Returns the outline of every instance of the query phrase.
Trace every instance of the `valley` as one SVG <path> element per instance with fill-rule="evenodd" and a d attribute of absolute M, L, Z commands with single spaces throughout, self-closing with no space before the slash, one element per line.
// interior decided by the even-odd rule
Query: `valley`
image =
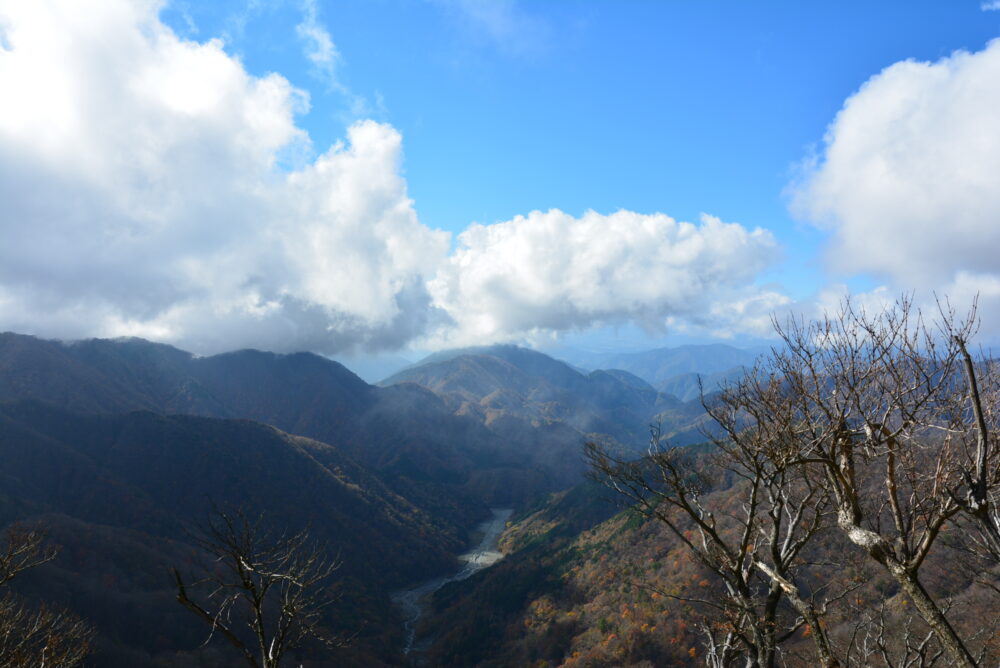
<path fill-rule="evenodd" d="M 204 358 L 138 339 L 57 342 L 4 333 L 0 338 L 0 494 L 3 524 L 35 527 L 55 549 L 54 558 L 22 574 L 12 586 L 18 595 L 67 608 L 94 628 L 91 665 L 113 668 L 228 665 L 231 649 L 178 603 L 177 581 L 197 583 L 219 571 L 205 559 L 218 518 L 248 518 L 261 541 L 300 533 L 333 565 L 316 622 L 342 640 L 332 652 L 308 641 L 289 655 L 305 666 L 436 666 L 447 667 L 701 665 L 710 608 L 698 601 L 726 600 L 726 590 L 710 560 L 692 551 L 688 538 L 698 527 L 698 514 L 669 520 L 651 505 L 642 511 L 599 475 L 594 452 L 635 467 L 636 481 L 656 472 L 649 425 L 658 425 L 666 456 L 684 471 L 677 494 L 691 489 L 710 516 L 737 518 L 747 502 L 745 473 L 720 459 L 728 441 L 705 442 L 726 425 L 717 412 L 723 394 L 688 400 L 655 389 L 646 379 L 623 369 L 584 370 L 530 349 L 498 345 L 437 354 L 373 386 L 337 363 L 317 355 L 242 351 Z M 817 533 L 794 577 L 807 592 L 850 591 L 850 602 L 832 604 L 825 616 L 829 637 L 846 644 L 871 605 L 902 605 L 899 585 L 866 561 L 830 527 Z M 935 597 L 953 602 L 955 627 L 967 630 L 988 597 L 970 573 L 994 577 L 948 537 L 926 555 L 927 586 Z M 655 351 L 664 368 L 680 372 L 664 380 L 663 387 L 686 387 L 699 350 Z M 711 347 L 703 364 L 708 376 L 741 380 L 734 367 L 718 368 L 743 357 Z M 785 638 L 782 650 L 794 665 L 808 665 L 809 637 L 798 630 Z M 652 379 L 664 374 L 647 358 L 641 371 Z M 833 579 L 818 564 L 840 563 Z M 785 606 L 780 621 L 798 629 Z M 766 591 L 766 580 L 755 580 L 754 591 Z"/>
<path fill-rule="evenodd" d="M 597 438 L 622 452 L 641 452 L 649 422 L 668 414 L 674 433 L 693 432 L 702 416 L 700 406 L 661 394 L 639 378 L 623 372 L 583 372 L 531 350 L 505 346 L 462 351 L 428 360 L 375 386 L 366 384 L 338 363 L 310 354 L 277 355 L 248 350 L 201 358 L 174 348 L 137 339 L 55 342 L 9 333 L 0 335 L 0 450 L 6 462 L 0 484 L 4 524 L 19 522 L 43 529 L 60 557 L 19 577 L 18 592 L 69 607 L 96 626 L 93 661 L 108 667 L 210 665 L 226 651 L 216 640 L 199 649 L 206 631 L 175 602 L 169 572 L 181 565 L 196 574 L 202 560 L 196 539 L 216 509 L 241 512 L 288 531 L 308 527 L 312 539 L 337 555 L 336 601 L 326 612 L 326 623 L 352 639 L 333 662 L 337 665 L 404 665 L 414 638 L 422 650 L 429 644 L 421 612 L 435 591 L 468 579 L 500 556 L 492 549 L 510 513 L 536 506 L 548 495 L 578 485 L 585 471 L 582 442 Z M 474 538 L 490 551 L 465 552 Z M 158 620 L 165 620 L 156 634 L 142 632 Z M 108 613 L 121 608 L 133 611 L 124 617 Z"/>
<path fill-rule="evenodd" d="M 477 526 L 474 534 L 482 534 L 476 546 L 458 557 L 461 567 L 458 571 L 450 575 L 435 578 L 404 590 L 392 594 L 392 600 L 400 609 L 403 617 L 405 640 L 403 650 L 404 654 L 418 653 L 427 648 L 428 640 L 415 648 L 414 643 L 416 628 L 419 623 L 427 605 L 426 599 L 448 583 L 461 581 L 500 561 L 504 555 L 499 550 L 499 539 L 505 528 L 513 509 L 490 509 L 494 516 Z"/>
<path fill-rule="evenodd" d="M 1000 0 L 898 0 L 845 2 L 418 0 L 0 0 L 0 668 L 1000 668 L 1000 107 Z"/>

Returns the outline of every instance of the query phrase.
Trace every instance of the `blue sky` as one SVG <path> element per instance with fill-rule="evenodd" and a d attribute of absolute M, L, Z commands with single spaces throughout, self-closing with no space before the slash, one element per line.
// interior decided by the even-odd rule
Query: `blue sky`
<path fill-rule="evenodd" d="M 18 204 L 4 234 L 30 237 L 28 247 L 10 251 L 19 277 L 0 275 L 0 326 L 54 336 L 138 334 L 208 352 L 241 345 L 270 348 L 305 347 L 329 353 L 421 350 L 493 341 L 631 347 L 704 339 L 759 340 L 773 312 L 815 312 L 849 291 L 874 302 L 907 291 L 985 295 L 984 306 L 1000 291 L 1000 268 L 982 250 L 997 240 L 987 217 L 997 203 L 988 184 L 997 130 L 992 39 L 1000 36 L 1000 14 L 979 1 L 895 2 L 518 2 L 514 0 L 259 0 L 224 2 L 100 0 L 89 17 L 47 0 L 37 13 L 0 2 L 0 73 L 14 109 L 0 126 L 0 176 Z M 68 215 L 26 200 L 24 188 L 95 203 L 92 217 L 66 228 Z M 72 125 L 93 159 L 26 148 L 29 133 L 58 135 Z M 80 70 L 76 84 L 45 83 L 49 93 L 14 95 L 28 78 L 59 70 Z M 112 250 L 62 243 L 95 224 L 86 239 L 113 238 Z M 873 169 L 896 179 L 864 197 Z M 907 217 L 885 215 L 915 201 L 914 192 L 929 199 Z M 209 105 L 189 98 L 214 86 L 227 93 Z M 660 291 L 637 287 L 645 278 L 674 286 Z M 942 259 L 936 272 L 913 271 L 929 258 Z M 952 243 L 948 225 L 964 230 L 965 241 Z M 60 103 L 69 108 L 72 123 L 51 111 Z M 64 46 L 35 50 L 49 36 Z M 979 135 L 955 134 L 972 123 Z M 163 270 L 147 267 L 164 256 Z"/>
<path fill-rule="evenodd" d="M 431 2 L 376 0 L 316 2 L 316 18 L 337 45 L 336 86 L 306 58 L 296 33 L 305 5 L 297 2 L 173 2 L 163 12 L 164 20 L 181 34 L 196 39 L 224 34 L 228 51 L 239 56 L 253 74 L 279 72 L 310 94 L 312 110 L 300 119 L 319 151 L 343 137 L 349 123 L 368 116 L 391 124 L 403 134 L 407 183 L 423 223 L 459 233 L 471 222 L 492 223 L 534 210 L 558 208 L 578 216 L 586 210 L 663 212 L 682 220 L 694 220 L 703 212 L 776 232 L 786 260 L 760 279 L 782 281 L 793 296 L 804 299 L 832 278 L 867 287 L 863 277 L 823 272 L 819 256 L 824 235 L 790 216 L 784 192 L 800 163 L 818 149 L 826 128 L 849 95 L 882 69 L 904 59 L 937 60 L 958 49 L 979 50 L 1000 33 L 1000 12 L 984 12 L 976 0 L 816 3 L 715 1 Z M 479 17 L 462 5 L 496 5 Z"/>

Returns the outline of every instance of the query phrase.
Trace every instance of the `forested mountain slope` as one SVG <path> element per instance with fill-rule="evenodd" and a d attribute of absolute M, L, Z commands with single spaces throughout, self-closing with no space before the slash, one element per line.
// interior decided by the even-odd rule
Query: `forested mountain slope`
<path fill-rule="evenodd" d="M 637 425 L 643 426 L 657 400 L 657 391 L 638 377 L 629 377 L 601 372 L 585 375 L 566 364 L 541 353 L 518 347 L 503 345 L 434 355 L 415 366 L 398 373 L 382 382 L 383 386 L 407 382 L 416 383 L 430 389 L 440 396 L 451 409 L 461 414 L 474 415 L 488 423 L 510 415 L 533 422 L 561 422 L 583 433 L 604 433 L 623 441 L 634 440 Z"/>
<path fill-rule="evenodd" d="M 442 354 L 395 377 L 382 387 L 368 385 L 340 364 L 312 354 L 279 355 L 250 350 L 206 357 L 138 339 L 55 342 L 14 334 L 0 334 L 0 493 L 3 523 L 23 521 L 44 527 L 63 550 L 58 559 L 23 577 L 18 587 L 33 598 L 66 605 L 99 627 L 95 666 L 218 666 L 227 654 L 216 642 L 198 650 L 206 630 L 175 603 L 170 567 L 195 567 L 198 552 L 191 540 L 214 508 L 239 508 L 251 515 L 263 514 L 291 531 L 306 527 L 344 561 L 336 577 L 340 602 L 330 609 L 329 624 L 356 637 L 332 665 L 399 665 L 402 627 L 387 592 L 454 567 L 454 556 L 468 544 L 468 530 L 494 506 L 526 507 L 548 493 L 578 484 L 585 469 L 582 442 L 595 438 L 622 450 L 642 451 L 650 422 L 663 419 L 680 441 L 695 439 L 704 416 L 700 405 L 659 392 L 634 374 L 619 370 L 584 373 L 542 354 L 509 346 Z M 561 494 L 510 531 L 505 543 L 511 551 L 508 597 L 538 576 L 536 557 L 545 561 L 613 513 L 613 507 L 586 485 Z M 477 634 L 489 632 L 514 604 L 509 599 Z M 466 620 L 458 619 L 453 633 L 466 633 Z"/>
<path fill-rule="evenodd" d="M 698 401 L 686 402 L 659 392 L 638 376 L 623 370 L 599 370 L 584 374 L 565 363 L 538 352 L 514 346 L 499 345 L 439 353 L 381 382 L 382 386 L 397 387 L 416 384 L 435 392 L 456 415 L 473 417 L 508 441 L 536 443 L 536 450 L 555 452 L 557 443 L 560 459 L 574 466 L 574 475 L 584 470 L 579 445 L 587 439 L 609 439 L 626 450 L 641 451 L 645 446 L 651 422 L 663 421 L 665 432 L 678 435 L 680 443 L 701 439 L 693 435 L 704 412 Z"/>
<path fill-rule="evenodd" d="M 0 405 L 0 455 L 5 463 L 0 482 L 4 523 L 15 519 L 43 526 L 63 549 L 56 561 L 24 576 L 24 586 L 40 598 L 67 605 L 99 626 L 97 666 L 189 665 L 208 630 L 176 604 L 168 567 L 192 568 L 196 554 L 191 539 L 215 509 L 240 509 L 251 517 L 263 516 L 287 531 L 309 528 L 313 538 L 343 562 L 335 577 L 345 597 L 341 606 L 331 610 L 331 626 L 359 635 L 351 654 L 392 662 L 398 624 L 386 592 L 412 580 L 450 569 L 466 538 L 463 528 L 427 513 L 387 487 L 377 477 L 337 448 L 254 422 L 136 412 L 123 415 L 79 415 L 31 401 Z M 194 653 L 184 660 L 169 658 L 177 651 Z M 215 646 L 205 656 L 219 653 Z"/>
<path fill-rule="evenodd" d="M 551 497 L 548 502 L 514 519 L 502 542 L 510 553 L 504 561 L 464 582 L 450 584 L 435 594 L 433 609 L 420 630 L 429 665 L 458 667 L 563 666 L 656 668 L 660 666 L 705 665 L 703 622 L 717 612 L 696 602 L 722 603 L 725 594 L 719 580 L 659 521 L 622 508 L 622 499 L 606 487 L 589 482 Z M 860 620 L 881 609 L 892 624 L 902 625 L 914 610 L 893 580 L 869 562 L 835 530 L 819 534 L 806 558 L 816 569 L 798 583 L 809 593 L 846 592 L 833 602 L 826 618 L 830 635 L 844 643 L 878 629 L 860 626 Z M 937 599 L 950 602 L 952 620 L 969 638 L 995 621 L 983 618 L 984 611 L 995 609 L 995 592 L 986 584 L 1000 582 L 1000 572 L 987 570 L 945 541 L 928 555 L 925 584 Z M 716 509 L 738 514 L 743 497 L 737 480 L 723 477 L 704 493 Z M 818 666 L 808 632 L 801 629 L 782 646 L 788 666 Z M 917 642 L 924 637 L 918 622 L 911 622 Z M 711 450 L 699 456 L 703 466 L 711 466 Z M 695 527 L 689 527 L 688 535 L 697 538 Z"/>
<path fill-rule="evenodd" d="M 562 473 L 544 465 L 544 444 L 518 449 L 519 442 L 501 437 L 470 416 L 456 415 L 435 395 L 411 384 L 381 389 L 367 384 L 337 362 L 309 353 L 282 355 L 249 350 L 201 358 L 171 347 L 138 339 L 81 341 L 65 344 L 9 333 L 0 335 L 0 402 L 33 399 L 83 413 L 120 413 L 134 410 L 256 420 L 295 434 L 312 438 L 340 447 L 379 473 L 393 489 L 442 512 L 441 498 L 455 498 L 455 521 L 470 524 L 475 518 L 460 508 L 478 503 L 517 504 L 565 485 Z M 539 461 L 525 461 L 525 453 L 539 453 Z"/>
<path fill-rule="evenodd" d="M 194 562 L 190 535 L 216 506 L 266 514 L 291 530 L 308 526 L 344 560 L 338 575 L 344 602 L 332 611 L 336 627 L 359 635 L 339 659 L 346 665 L 390 665 L 400 661 L 400 622 L 386 592 L 449 569 L 468 540 L 467 530 L 486 514 L 488 505 L 519 505 L 579 480 L 580 466 L 566 465 L 567 452 L 579 461 L 580 433 L 561 424 L 522 424 L 516 432 L 489 429 L 477 416 L 457 414 L 436 393 L 412 383 L 381 388 L 368 385 L 337 363 L 311 354 L 277 355 L 249 350 L 203 358 L 139 339 L 61 343 L 13 334 L 0 334 L 0 447 L 6 464 L 0 476 L 3 519 L 43 526 L 64 551 L 58 560 L 24 577 L 20 587 L 40 599 L 67 605 L 99 626 L 97 664 L 111 666 L 212 664 L 218 645 L 195 652 L 205 630 L 175 602 L 168 567 Z M 152 634 L 140 630 L 169 619 L 169 630 Z"/>

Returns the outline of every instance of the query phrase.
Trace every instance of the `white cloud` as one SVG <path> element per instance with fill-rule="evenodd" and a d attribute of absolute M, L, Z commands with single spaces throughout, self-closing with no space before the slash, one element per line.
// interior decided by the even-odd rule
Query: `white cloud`
<path fill-rule="evenodd" d="M 934 63 L 907 61 L 894 64 L 872 78 L 848 100 L 828 130 L 824 152 L 794 191 L 793 210 L 833 233 L 828 257 L 839 270 L 870 272 L 888 279 L 895 290 L 934 289 L 944 292 L 969 282 L 959 276 L 980 276 L 986 283 L 1000 275 L 1000 188 L 996 187 L 1000 166 L 1000 126 L 996 116 L 1000 103 L 1000 40 L 996 40 L 977 53 L 957 52 Z"/>
<path fill-rule="evenodd" d="M 340 59 L 340 55 L 329 32 L 319 21 L 316 0 L 305 0 L 303 4 L 303 19 L 296 27 L 296 31 L 304 47 L 304 54 L 328 84 L 335 88 L 340 88 L 336 73 L 336 68 Z"/>
<path fill-rule="evenodd" d="M 319 9 L 316 0 L 303 0 L 301 4 L 302 20 L 296 27 L 296 33 L 301 45 L 303 55 L 311 66 L 311 76 L 321 82 L 327 91 L 339 94 L 347 104 L 347 111 L 338 115 L 346 122 L 373 116 L 386 117 L 385 106 L 381 96 L 377 94 L 373 105 L 366 97 L 352 91 L 340 77 L 339 69 L 342 63 L 342 58 L 330 33 L 319 17 Z"/>
<path fill-rule="evenodd" d="M 449 256 L 450 235 L 420 223 L 401 175 L 402 139 L 394 128 L 367 120 L 352 125 L 345 140 L 291 171 L 279 167 L 289 152 L 310 155 L 311 142 L 294 117 L 308 109 L 309 97 L 278 74 L 252 77 L 217 39 L 201 43 L 182 39 L 159 21 L 155 1 L 0 0 L 0 92 L 0 239 L 0 328 L 64 338 L 135 335 L 171 342 L 201 353 L 251 346 L 277 350 L 307 349 L 327 353 L 398 348 L 414 341 L 438 345 L 516 339 L 633 320 L 649 328 L 701 328 L 723 334 L 756 324 L 784 296 L 748 287 L 777 251 L 771 235 L 707 217 L 697 226 L 661 215 L 536 212 L 495 226 L 474 225 L 461 235 L 459 249 Z M 333 41 L 315 40 L 317 63 L 334 62 Z"/>
<path fill-rule="evenodd" d="M 590 211 L 578 219 L 556 209 L 486 226 L 473 225 L 459 236 L 459 247 L 429 285 L 434 299 L 459 325 L 441 332 L 431 345 L 479 343 L 633 321 L 652 331 L 691 326 L 723 330 L 759 316 L 762 305 L 784 297 L 747 287 L 758 273 L 776 257 L 776 244 L 770 233 L 760 229 L 752 230 L 705 215 L 699 225 L 677 221 L 663 214 L 643 215 L 623 210 L 607 216 Z"/>
<path fill-rule="evenodd" d="M 181 40 L 157 20 L 155 3 L 108 2 L 6 2 L 0 5 L 7 48 L 0 52 L 0 201 L 4 202 L 0 251 L 0 326 L 58 336 L 142 334 L 205 350 L 252 344 L 275 349 L 308 348 L 329 351 L 356 346 L 393 347 L 420 331 L 431 314 L 423 281 L 448 250 L 448 235 L 419 224 L 400 175 L 401 137 L 392 127 L 365 121 L 352 127 L 345 144 L 335 146 L 304 169 L 286 175 L 274 167 L 283 152 L 308 144 L 308 136 L 295 125 L 294 114 L 307 108 L 308 98 L 280 76 L 253 77 L 215 41 L 200 43 Z"/>
<path fill-rule="evenodd" d="M 980 6 L 982 11 L 991 11 L 1000 10 L 1000 0 L 988 0 L 990 1 L 983 2 Z"/>

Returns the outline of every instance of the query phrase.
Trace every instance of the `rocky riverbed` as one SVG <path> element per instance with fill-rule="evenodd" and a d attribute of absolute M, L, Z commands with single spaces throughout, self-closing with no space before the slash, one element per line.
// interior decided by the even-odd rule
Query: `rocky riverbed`
<path fill-rule="evenodd" d="M 425 609 L 427 598 L 443 586 L 448 583 L 462 580 L 502 559 L 504 555 L 498 550 L 497 542 L 512 512 L 512 509 L 492 509 L 493 517 L 477 526 L 477 530 L 483 537 L 475 548 L 459 556 L 462 566 L 456 573 L 423 582 L 414 587 L 394 593 L 392 599 L 402 612 L 404 620 L 405 638 L 404 652 L 408 654 L 414 649 L 414 640 L 417 624 Z"/>

